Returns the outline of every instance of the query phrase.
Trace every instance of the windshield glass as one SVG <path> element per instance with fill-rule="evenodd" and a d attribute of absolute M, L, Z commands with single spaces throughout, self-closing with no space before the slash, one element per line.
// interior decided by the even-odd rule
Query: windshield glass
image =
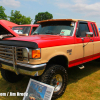
<path fill-rule="evenodd" d="M 17 27 L 13 27 L 12 30 L 16 32 L 18 34 L 24 34 L 29 35 L 29 34 L 31 27 L 29 26 L 15 26 Z"/>
<path fill-rule="evenodd" d="M 59 21 L 57 22 L 51 22 L 43 23 L 36 29 L 37 30 L 33 32 L 32 35 L 40 34 L 44 34 L 57 35 L 70 36 L 72 36 L 75 24 L 75 22 L 67 21 Z"/>

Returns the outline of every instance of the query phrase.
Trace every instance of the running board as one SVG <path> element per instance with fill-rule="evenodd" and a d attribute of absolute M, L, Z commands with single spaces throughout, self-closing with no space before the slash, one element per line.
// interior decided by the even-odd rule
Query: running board
<path fill-rule="evenodd" d="M 79 66 L 78 65 L 79 69 L 84 69 L 86 67 L 83 65 Z"/>

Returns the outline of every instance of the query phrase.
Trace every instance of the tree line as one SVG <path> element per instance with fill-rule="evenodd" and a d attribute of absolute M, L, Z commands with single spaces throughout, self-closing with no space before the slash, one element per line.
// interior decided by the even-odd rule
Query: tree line
<path fill-rule="evenodd" d="M 0 19 L 2 19 L 10 21 L 15 23 L 19 25 L 24 24 L 32 24 L 30 23 L 34 20 L 30 18 L 32 17 L 27 17 L 21 14 L 20 11 L 14 10 L 16 11 L 12 10 L 11 11 L 11 15 L 9 16 L 6 15 L 5 12 L 6 9 L 2 6 L 0 6 Z M 53 17 L 53 15 L 48 12 L 40 12 L 36 15 L 35 16 L 35 20 L 33 24 L 36 24 L 37 22 L 38 21 L 50 19 L 54 18 Z"/>

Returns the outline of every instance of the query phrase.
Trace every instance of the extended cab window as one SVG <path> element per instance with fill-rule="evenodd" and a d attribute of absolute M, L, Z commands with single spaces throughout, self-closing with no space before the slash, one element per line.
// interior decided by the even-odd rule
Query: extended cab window
<path fill-rule="evenodd" d="M 97 30 L 95 25 L 93 24 L 97 37 L 98 35 Z"/>
<path fill-rule="evenodd" d="M 95 32 L 92 24 L 91 25 L 93 32 L 93 33 L 95 37 Z"/>
<path fill-rule="evenodd" d="M 43 34 L 56 35 L 68 36 L 72 36 L 75 25 L 75 22 L 67 21 L 56 21 L 52 22 L 47 22 L 43 23 L 37 28 L 35 32 L 34 31 L 32 35 L 37 34 Z"/>
<path fill-rule="evenodd" d="M 86 32 L 89 32 L 89 29 L 87 23 L 79 23 L 78 31 L 77 32 L 76 36 L 79 37 L 86 37 Z"/>

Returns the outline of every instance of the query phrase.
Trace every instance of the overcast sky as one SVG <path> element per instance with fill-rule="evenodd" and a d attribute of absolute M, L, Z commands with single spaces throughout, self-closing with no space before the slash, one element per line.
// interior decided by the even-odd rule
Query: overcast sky
<path fill-rule="evenodd" d="M 2 6 L 6 9 L 5 12 L 8 16 L 9 14 L 10 16 L 11 10 L 15 10 L 20 11 L 22 15 L 24 15 L 28 17 L 31 17 L 33 20 L 34 23 L 35 15 L 38 14 L 40 12 L 45 12 L 47 11 L 52 14 L 54 19 L 68 19 L 66 18 L 80 19 L 91 20 L 97 22 L 98 27 L 100 28 L 100 0 L 0 0 L 0 6 Z"/>

